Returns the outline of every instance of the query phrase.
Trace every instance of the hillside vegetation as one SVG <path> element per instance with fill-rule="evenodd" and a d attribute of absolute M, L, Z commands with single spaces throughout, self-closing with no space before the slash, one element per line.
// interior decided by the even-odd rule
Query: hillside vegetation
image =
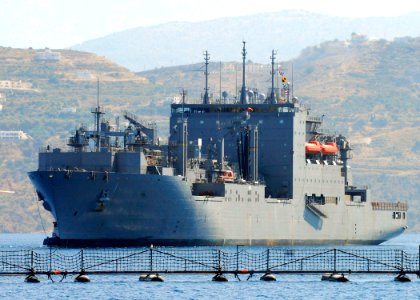
<path fill-rule="evenodd" d="M 291 82 L 293 69 L 294 94 L 304 103 L 311 106 L 314 114 L 324 115 L 325 126 L 329 129 L 348 136 L 353 143 L 354 153 L 352 164 L 355 184 L 370 185 L 375 199 L 385 201 L 409 201 L 409 230 L 420 230 L 420 206 L 418 201 L 420 192 L 420 82 L 420 38 L 401 38 L 391 42 L 383 40 L 371 40 L 355 34 L 349 40 L 327 42 L 305 49 L 300 56 L 292 61 L 279 62 L 279 67 Z M 65 140 L 79 123 L 92 124 L 93 119 L 89 111 L 97 103 L 97 78 L 99 77 L 100 101 L 109 112 L 106 117 L 113 118 L 118 113 L 125 110 L 133 112 L 145 119 L 157 119 L 162 135 L 166 134 L 167 118 L 169 114 L 169 104 L 183 87 L 187 92 L 187 101 L 197 101 L 204 90 L 204 78 L 202 64 L 198 64 L 156 69 L 136 74 L 101 57 L 92 54 L 67 50 L 54 50 L 62 54 L 59 62 L 36 61 L 36 50 L 0 48 L 0 81 L 22 81 L 22 89 L 0 89 L 4 97 L 0 99 L 3 109 L 0 113 L 0 130 L 24 130 L 33 138 L 16 142 L 0 142 L 0 190 L 13 189 L 17 194 L 0 194 L 0 232 L 42 231 L 42 220 L 49 231 L 51 218 L 40 208 L 26 175 L 27 171 L 36 170 L 38 148 L 45 145 L 64 146 Z M 210 67 L 210 91 L 213 95 L 212 101 L 217 101 L 220 91 L 227 91 L 232 98 L 241 82 L 241 65 L 235 62 L 211 62 Z M 265 93 L 270 86 L 270 64 L 252 63 L 253 54 L 250 50 L 247 57 L 251 60 L 247 65 L 247 86 Z M 271 49 L 267 49 L 266 57 L 270 57 Z M 281 57 L 282 48 L 277 55 Z"/>
<path fill-rule="evenodd" d="M 150 116 L 152 108 L 150 95 L 155 94 L 153 85 L 145 78 L 135 74 L 101 57 L 92 54 L 67 50 L 55 50 L 61 54 L 61 58 L 58 62 L 37 60 L 37 54 L 45 50 L 0 48 L 0 103 L 3 108 L 0 112 L 0 130 L 23 130 L 32 138 L 13 142 L 0 141 L 0 190 L 13 190 L 15 194 L 0 193 L 0 232 L 42 231 L 42 219 L 47 230 L 51 229 L 51 218 L 43 209 L 39 209 L 35 193 L 30 184 L 26 173 L 37 168 L 38 149 L 46 145 L 65 146 L 65 140 L 79 124 L 91 125 L 93 120 L 89 110 L 97 104 L 97 81 L 99 78 L 100 102 L 108 112 L 107 117 L 112 119 L 114 111 L 118 113 L 127 110 L 135 112 L 141 111 Z M 9 89 L 6 85 L 15 87 Z"/>

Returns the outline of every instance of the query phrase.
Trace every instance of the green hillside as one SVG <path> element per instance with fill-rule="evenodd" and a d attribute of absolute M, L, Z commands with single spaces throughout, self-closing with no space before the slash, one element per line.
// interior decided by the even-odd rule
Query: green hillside
<path fill-rule="evenodd" d="M 100 100 L 111 118 L 126 109 L 146 119 L 157 119 L 161 135 L 166 134 L 167 118 L 169 114 L 169 104 L 182 88 L 188 90 L 187 101 L 197 101 L 204 90 L 204 78 L 202 64 L 198 64 L 157 69 L 135 74 L 103 58 L 92 54 L 67 50 L 54 50 L 62 55 L 58 62 L 37 60 L 39 50 L 0 48 L 0 102 L 3 106 L 0 116 L 0 130 L 24 130 L 32 139 L 10 142 L 0 142 L 0 190 L 15 190 L 16 194 L 0 193 L 0 232 L 41 231 L 40 210 L 47 230 L 51 229 L 49 216 L 40 208 L 26 175 L 27 171 L 36 169 L 38 148 L 46 145 L 61 146 L 75 127 L 81 123 L 91 125 L 93 120 L 89 110 L 96 105 L 97 77 L 100 81 Z M 409 223 L 411 230 L 420 230 L 420 205 L 418 200 L 420 192 L 420 82 L 420 38 L 403 38 L 390 42 L 382 40 L 370 40 L 354 34 L 349 40 L 329 42 L 305 49 L 300 56 L 292 61 L 280 62 L 280 68 L 291 82 L 293 69 L 294 95 L 311 107 L 314 114 L 323 115 L 326 127 L 349 137 L 353 144 L 354 156 L 352 163 L 355 184 L 371 186 L 375 199 L 387 201 L 408 201 L 410 206 Z M 210 67 L 210 90 L 215 101 L 219 98 L 220 89 L 234 96 L 241 81 L 241 66 L 234 62 L 211 62 Z M 247 86 L 265 93 L 270 86 L 270 66 L 250 62 L 247 66 Z M 13 81 L 17 88 L 4 88 L 5 81 Z M 267 64 L 272 50 L 267 49 Z M 281 48 L 276 55 L 281 58 Z M 252 61 L 252 52 L 247 56 Z"/>

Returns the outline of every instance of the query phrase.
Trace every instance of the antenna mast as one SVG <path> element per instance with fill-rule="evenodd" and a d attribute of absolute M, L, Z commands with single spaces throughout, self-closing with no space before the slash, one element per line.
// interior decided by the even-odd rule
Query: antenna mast
<path fill-rule="evenodd" d="M 292 62 L 291 69 L 292 67 L 291 74 L 292 78 L 291 83 L 291 91 L 292 99 L 293 101 L 294 95 L 294 75 L 293 64 Z"/>
<path fill-rule="evenodd" d="M 237 77 L 238 73 L 238 67 L 236 63 L 235 66 L 235 101 L 237 101 L 238 95 L 238 75 Z"/>
<path fill-rule="evenodd" d="M 185 103 L 187 92 L 185 89 L 182 89 L 181 91 L 182 101 L 183 106 Z"/>
<path fill-rule="evenodd" d="M 97 77 L 97 107 L 99 107 L 99 77 Z"/>
<path fill-rule="evenodd" d="M 184 89 L 183 88 L 181 92 L 182 98 L 182 120 L 184 120 L 184 107 L 187 93 L 188 92 Z"/>
<path fill-rule="evenodd" d="M 275 102 L 274 83 L 274 79 L 275 73 L 274 74 L 275 57 L 276 53 L 273 49 L 272 51 L 272 54 L 270 58 L 271 58 L 271 67 L 272 65 L 271 72 L 271 90 L 270 101 L 273 105 Z"/>
<path fill-rule="evenodd" d="M 222 83 L 222 63 L 220 60 L 220 66 L 219 64 L 220 69 L 219 84 L 219 101 L 221 104 L 222 100 L 222 85 L 221 87 Z"/>
<path fill-rule="evenodd" d="M 206 50 L 204 54 L 205 58 L 204 57 L 205 63 L 205 73 L 204 71 L 205 77 L 205 91 L 203 99 L 203 104 L 209 104 L 208 87 L 208 74 L 209 76 L 208 69 L 209 59 L 210 59 L 208 51 Z"/>
<path fill-rule="evenodd" d="M 96 151 L 99 152 L 101 147 L 100 130 L 100 119 L 102 114 L 104 114 L 103 110 L 102 112 L 101 109 L 99 99 L 99 76 L 97 79 L 97 107 L 93 109 L 92 110 L 91 112 L 95 115 L 96 125 Z"/>
<path fill-rule="evenodd" d="M 240 97 L 240 103 L 242 104 L 246 104 L 246 94 L 245 77 L 245 67 L 246 53 L 247 55 L 246 48 L 246 43 L 247 42 L 243 41 L 243 50 L 242 48 L 243 64 L 242 85 Z"/>

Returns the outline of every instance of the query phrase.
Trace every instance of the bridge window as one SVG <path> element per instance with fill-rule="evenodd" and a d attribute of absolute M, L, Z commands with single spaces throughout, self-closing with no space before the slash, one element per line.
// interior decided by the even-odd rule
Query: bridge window
<path fill-rule="evenodd" d="M 393 212 L 393 219 L 401 219 L 401 212 Z"/>

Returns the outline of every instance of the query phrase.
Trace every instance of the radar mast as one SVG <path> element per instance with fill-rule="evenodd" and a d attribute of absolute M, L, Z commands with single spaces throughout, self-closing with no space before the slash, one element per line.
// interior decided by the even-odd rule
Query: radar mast
<path fill-rule="evenodd" d="M 96 151 L 99 152 L 100 152 L 101 145 L 100 130 L 100 123 L 101 115 L 104 114 L 100 106 L 99 97 L 99 76 L 97 79 L 97 105 L 96 107 L 92 109 L 91 114 L 92 112 L 95 116 L 96 126 Z"/>
<path fill-rule="evenodd" d="M 203 99 L 203 104 L 209 104 L 208 87 L 208 76 L 209 74 L 208 69 L 209 59 L 210 59 L 208 51 L 206 50 L 204 54 L 205 66 L 205 73 L 204 71 L 205 77 L 205 91 Z"/>
<path fill-rule="evenodd" d="M 272 54 L 270 58 L 271 58 L 271 90 L 270 99 L 270 103 L 274 104 L 276 101 L 275 102 L 274 84 L 274 78 L 275 72 L 274 74 L 275 57 L 276 53 L 273 49 L 272 52 Z"/>
<path fill-rule="evenodd" d="M 240 97 L 240 103 L 242 104 L 246 104 L 246 93 L 245 76 L 245 69 L 246 53 L 247 55 L 246 48 L 246 43 L 247 42 L 243 41 L 243 50 L 242 48 L 243 64 L 242 85 Z"/>

